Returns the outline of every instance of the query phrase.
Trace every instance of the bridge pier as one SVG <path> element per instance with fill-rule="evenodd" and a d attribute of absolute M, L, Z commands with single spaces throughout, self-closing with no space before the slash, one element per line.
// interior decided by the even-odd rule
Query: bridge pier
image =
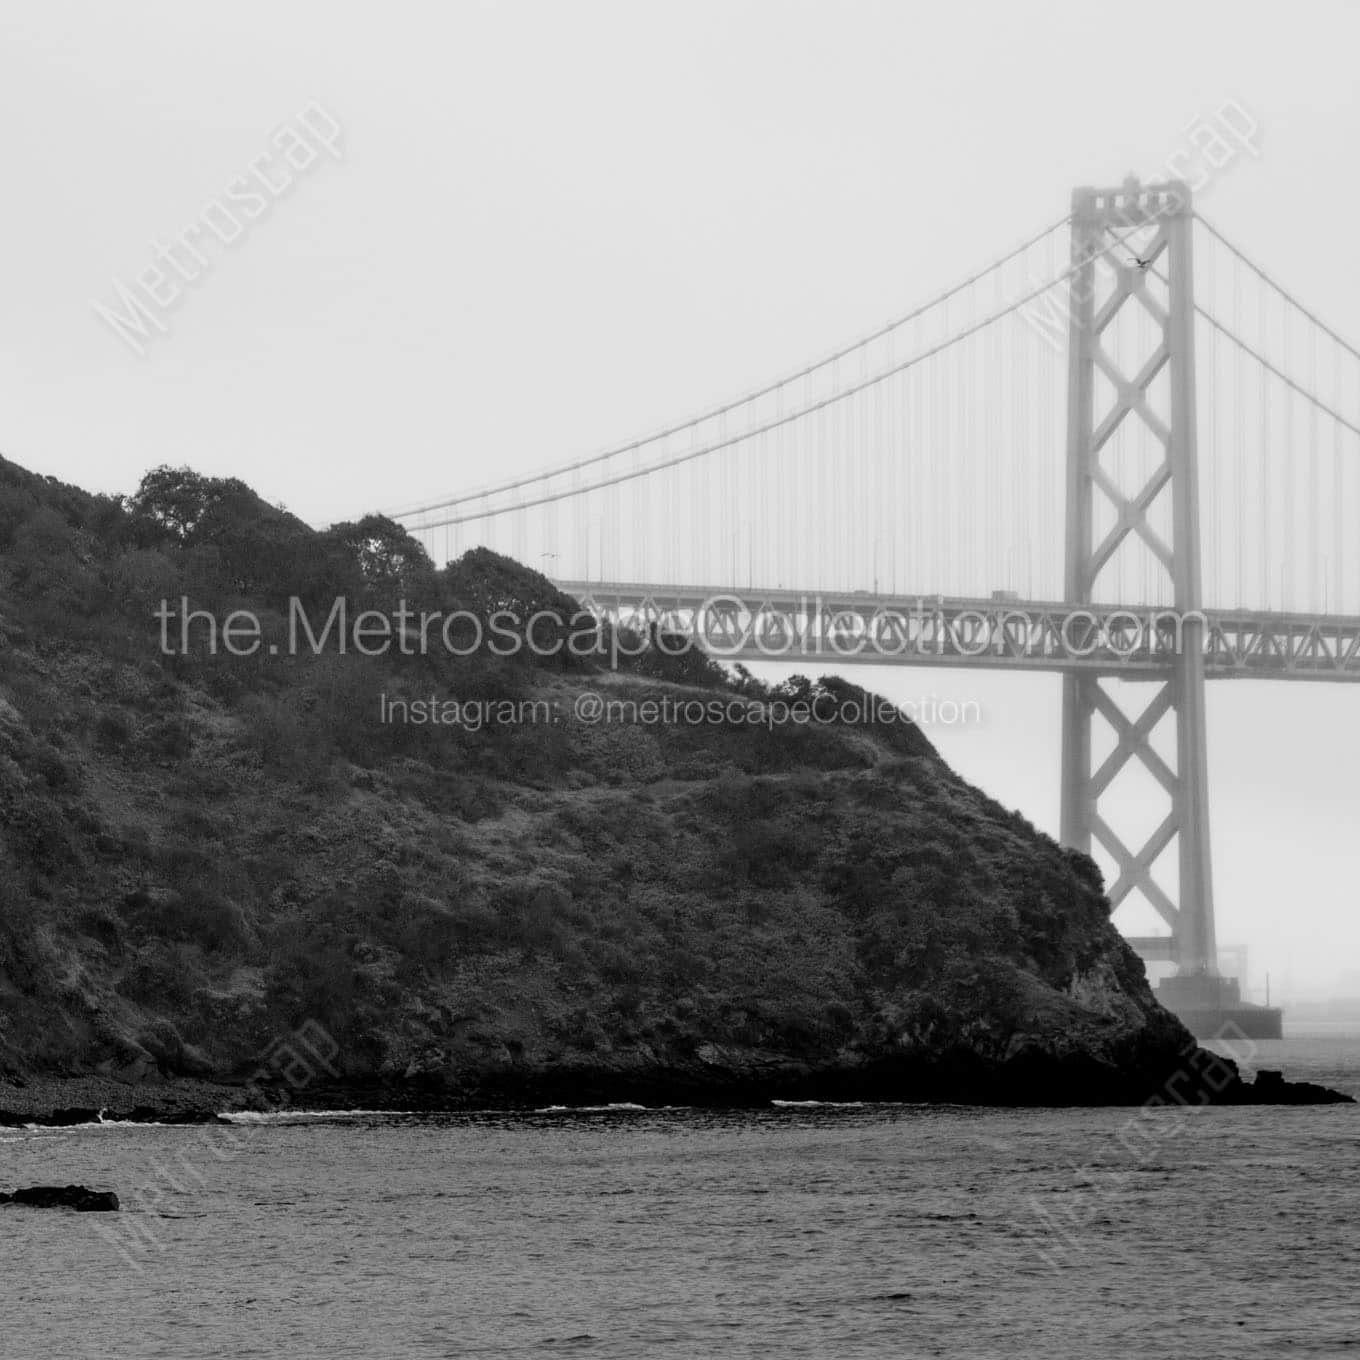
<path fill-rule="evenodd" d="M 1114 907 L 1136 892 L 1155 909 L 1171 933 L 1145 941 L 1157 958 L 1173 960 L 1178 972 L 1159 986 L 1158 997 L 1204 1039 L 1232 1024 L 1255 1037 L 1279 1037 L 1280 1013 L 1242 1003 L 1238 981 L 1218 975 L 1208 809 L 1204 637 L 1201 593 L 1195 383 L 1191 194 L 1181 183 L 1145 186 L 1131 179 L 1117 190 L 1077 189 L 1073 195 L 1068 409 L 1065 592 L 1069 608 L 1082 609 L 1094 603 L 1121 546 L 1136 538 L 1164 572 L 1179 620 L 1179 645 L 1150 702 L 1136 715 L 1127 714 L 1099 674 L 1068 672 L 1063 685 L 1061 836 L 1065 844 L 1087 853 L 1098 843 L 1118 868 L 1108 894 Z M 1136 762 L 1169 794 L 1170 811 L 1140 849 L 1131 848 L 1101 812 L 1100 799 L 1123 768 Z M 1100 455 L 1130 416 L 1150 432 L 1161 456 L 1140 486 L 1122 485 Z M 1131 307 L 1151 316 L 1158 340 L 1136 373 L 1124 372 L 1101 339 Z M 1153 866 L 1174 841 L 1179 862 L 1177 902 L 1154 879 Z M 1176 766 L 1173 771 L 1152 744 L 1152 733 L 1169 714 L 1176 728 Z M 1113 729 L 1117 744 L 1098 768 L 1093 764 L 1092 729 L 1097 714 Z M 1165 368 L 1169 378 L 1169 411 L 1165 419 L 1153 406 L 1149 390 Z M 1168 287 L 1166 305 L 1148 289 L 1148 272 L 1165 255 Z M 1171 541 L 1167 543 L 1154 522 L 1153 507 L 1167 494 L 1171 502 Z M 1096 493 L 1113 513 L 1113 524 L 1097 542 Z M 1096 419 L 1096 375 L 1113 391 L 1112 406 Z M 1111 259 L 1112 285 L 1103 296 L 1097 286 L 1096 263 Z"/>

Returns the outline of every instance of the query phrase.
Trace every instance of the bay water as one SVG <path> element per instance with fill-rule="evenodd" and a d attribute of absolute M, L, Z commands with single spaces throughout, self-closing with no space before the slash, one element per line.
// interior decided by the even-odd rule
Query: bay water
<path fill-rule="evenodd" d="M 1151 1357 L 1360 1356 L 1360 1107 L 1030 1110 L 907 1105 L 779 1105 L 755 1111 L 610 1108 L 430 1116 L 359 1112 L 243 1116 L 219 1129 L 116 1124 L 0 1130 L 0 1186 L 75 1182 L 118 1191 L 124 1210 L 111 1215 L 0 1209 L 0 1356 L 28 1357 L 492 1357 L 578 1355 L 594 1357 Z M 1258 1049 L 1250 1063 L 1360 1095 L 1360 1032 L 1320 1024 Z"/>

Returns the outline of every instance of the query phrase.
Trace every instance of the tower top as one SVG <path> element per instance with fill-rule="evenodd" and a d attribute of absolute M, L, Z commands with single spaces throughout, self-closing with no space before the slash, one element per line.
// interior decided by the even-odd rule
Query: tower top
<path fill-rule="evenodd" d="M 1072 193 L 1072 211 L 1074 219 L 1087 224 L 1128 228 L 1150 224 L 1165 218 L 1187 215 L 1192 211 L 1192 197 L 1189 185 L 1179 180 L 1143 184 L 1131 173 L 1120 186 L 1108 188 L 1077 187 Z"/>

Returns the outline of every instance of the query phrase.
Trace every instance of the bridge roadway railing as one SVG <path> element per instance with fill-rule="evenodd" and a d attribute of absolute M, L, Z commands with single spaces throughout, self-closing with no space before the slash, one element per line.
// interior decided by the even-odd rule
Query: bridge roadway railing
<path fill-rule="evenodd" d="M 1200 645 L 1205 657 L 1206 677 L 1360 682 L 1360 617 L 1268 612 L 1211 608 L 1182 615 L 1167 606 L 1079 605 L 1023 599 L 1002 593 L 986 598 L 679 586 L 641 583 L 560 581 L 558 585 L 596 616 L 617 626 L 641 631 L 654 624 L 666 633 L 690 637 L 719 659 L 824 665 L 881 664 L 1059 672 L 1093 672 L 1127 678 L 1166 678 L 1178 649 Z"/>

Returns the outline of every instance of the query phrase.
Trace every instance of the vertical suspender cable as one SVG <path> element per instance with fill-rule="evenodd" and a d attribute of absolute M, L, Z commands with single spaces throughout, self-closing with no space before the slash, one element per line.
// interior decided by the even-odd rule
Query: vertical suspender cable
<path fill-rule="evenodd" d="M 1321 609 L 1321 597 L 1320 549 L 1323 543 L 1320 507 L 1320 459 L 1318 413 L 1316 405 L 1310 403 L 1308 409 L 1309 430 L 1308 485 L 1308 518 L 1307 531 L 1304 541 L 1309 554 L 1310 606 L 1315 612 Z M 1316 391 L 1316 328 L 1309 328 L 1309 358 L 1310 390 Z"/>
<path fill-rule="evenodd" d="M 1334 561 L 1335 594 L 1332 609 L 1339 614 L 1347 611 L 1345 584 L 1345 560 L 1344 491 L 1345 481 L 1342 451 L 1342 426 L 1333 419 L 1333 463 L 1332 486 L 1333 513 L 1332 546 Z M 1334 382 L 1333 405 L 1339 410 L 1342 406 L 1342 365 L 1340 348 L 1334 346 Z"/>

